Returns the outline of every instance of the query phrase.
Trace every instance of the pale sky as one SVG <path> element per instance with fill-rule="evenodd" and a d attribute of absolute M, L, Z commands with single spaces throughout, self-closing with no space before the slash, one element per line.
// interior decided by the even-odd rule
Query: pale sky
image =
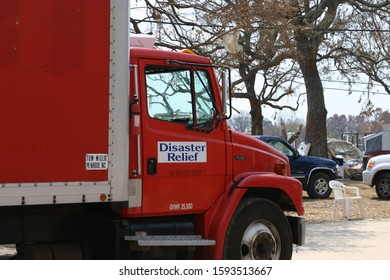
<path fill-rule="evenodd" d="M 327 117 L 331 117 L 335 114 L 342 115 L 342 114 L 347 115 L 358 116 L 364 106 L 368 95 L 363 95 L 359 92 L 355 92 L 349 96 L 346 91 L 324 90 L 325 105 L 328 112 Z M 282 112 L 269 107 L 263 108 L 264 115 L 267 119 L 272 120 L 276 112 L 278 116 L 282 116 L 286 119 L 290 117 L 295 118 L 295 117 L 305 119 L 307 111 L 307 105 L 305 97 L 301 99 L 300 106 L 297 112 L 293 112 L 289 110 L 283 110 Z M 383 111 L 390 110 L 390 95 L 384 93 L 383 89 L 380 94 L 371 94 L 370 97 L 371 101 L 374 105 L 374 108 L 382 108 Z M 248 100 L 242 99 L 244 100 L 233 99 L 233 105 L 236 109 L 250 112 L 250 109 Z M 291 101 L 295 106 L 295 99 L 291 97 Z M 359 104 L 359 99 L 361 100 Z"/>

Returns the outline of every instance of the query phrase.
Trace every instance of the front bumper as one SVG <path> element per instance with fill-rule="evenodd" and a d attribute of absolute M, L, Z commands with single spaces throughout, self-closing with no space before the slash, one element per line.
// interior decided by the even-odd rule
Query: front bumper
<path fill-rule="evenodd" d="M 371 171 L 368 171 L 366 170 L 362 172 L 362 179 L 364 184 L 371 186 L 373 185 L 371 181 L 372 181 Z"/>

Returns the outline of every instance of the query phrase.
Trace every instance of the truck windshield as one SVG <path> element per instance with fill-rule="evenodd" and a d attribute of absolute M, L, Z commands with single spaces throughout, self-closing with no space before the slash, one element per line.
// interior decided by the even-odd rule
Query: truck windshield
<path fill-rule="evenodd" d="M 149 116 L 155 119 L 189 125 L 196 125 L 212 123 L 215 117 L 215 112 L 214 103 L 212 99 L 212 92 L 209 80 L 208 72 L 203 70 L 194 70 L 186 68 L 177 67 L 147 66 L 146 71 L 147 103 Z"/>

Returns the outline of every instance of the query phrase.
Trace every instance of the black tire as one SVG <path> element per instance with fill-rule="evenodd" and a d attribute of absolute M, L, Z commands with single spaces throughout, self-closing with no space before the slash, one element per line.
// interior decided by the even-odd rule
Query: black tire
<path fill-rule="evenodd" d="M 326 173 L 322 172 L 316 172 L 316 173 L 312 175 L 307 186 L 307 192 L 310 198 L 327 198 L 329 197 L 331 193 L 331 189 L 329 185 L 330 178 Z"/>
<path fill-rule="evenodd" d="M 23 249 L 17 246 L 17 254 L 14 259 L 37 260 L 77 260 L 88 259 L 87 244 L 84 242 L 78 242 L 56 242 L 52 243 L 32 244 L 23 247 Z"/>
<path fill-rule="evenodd" d="M 375 182 L 375 187 L 377 195 L 380 199 L 390 199 L 390 173 L 386 173 L 379 175 Z"/>
<path fill-rule="evenodd" d="M 242 201 L 237 208 L 231 220 L 225 237 L 223 259 L 236 260 L 242 259 L 247 260 L 257 260 L 282 259 L 284 260 L 291 259 L 293 242 L 291 230 L 288 220 L 280 208 L 273 202 L 265 199 L 255 198 L 247 198 Z"/>

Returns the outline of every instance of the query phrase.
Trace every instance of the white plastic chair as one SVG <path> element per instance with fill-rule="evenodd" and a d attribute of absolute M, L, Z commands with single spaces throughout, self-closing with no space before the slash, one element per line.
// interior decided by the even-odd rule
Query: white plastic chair
<path fill-rule="evenodd" d="M 349 220 L 350 218 L 350 210 L 351 204 L 354 200 L 359 206 L 360 210 L 361 218 L 363 218 L 363 206 L 362 199 L 360 195 L 360 191 L 358 187 L 352 187 L 346 186 L 340 182 L 335 180 L 331 180 L 329 183 L 330 188 L 333 190 L 334 194 L 334 200 L 333 217 L 335 217 L 335 213 L 337 204 L 339 202 L 341 202 L 343 207 L 343 213 L 345 217 Z M 348 194 L 353 190 L 354 192 L 354 196 L 348 196 Z M 351 190 L 348 192 L 346 191 Z"/>

